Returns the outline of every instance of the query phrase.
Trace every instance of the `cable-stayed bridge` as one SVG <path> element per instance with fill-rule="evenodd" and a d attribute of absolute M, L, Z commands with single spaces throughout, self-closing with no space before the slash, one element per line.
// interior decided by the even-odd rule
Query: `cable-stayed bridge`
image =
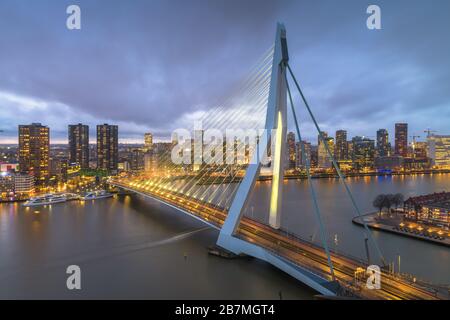
<path fill-rule="evenodd" d="M 220 230 L 217 245 L 235 254 L 246 254 L 265 261 L 282 270 L 323 295 L 331 297 L 351 297 L 369 299 L 443 299 L 433 288 L 420 285 L 390 271 L 382 254 L 368 227 L 364 225 L 363 240 L 367 255 L 367 261 L 331 251 L 328 245 L 326 227 L 323 223 L 318 199 L 311 179 L 309 158 L 305 157 L 305 167 L 316 219 L 321 239 L 321 246 L 284 230 L 281 225 L 281 214 L 292 214 L 281 210 L 284 175 L 286 164 L 286 137 L 288 113 L 290 109 L 303 156 L 306 152 L 299 125 L 298 110 L 294 105 L 294 97 L 299 98 L 311 119 L 355 210 L 357 216 L 361 213 L 324 137 L 311 109 L 289 64 L 286 30 L 283 25 L 278 24 L 274 46 L 266 53 L 243 83 L 217 107 L 205 114 L 200 126 L 194 124 L 193 139 L 189 130 L 178 130 L 172 138 L 177 142 L 172 149 L 156 157 L 154 170 L 140 174 L 109 180 L 111 185 L 157 200 Z M 268 221 L 256 221 L 245 214 L 256 183 L 264 175 L 269 176 L 271 185 L 266 216 Z M 371 265 L 370 245 L 374 249 L 381 268 Z M 358 276 L 370 272 L 374 282 L 358 281 Z M 288 78 L 297 90 L 297 95 L 292 94 Z"/>

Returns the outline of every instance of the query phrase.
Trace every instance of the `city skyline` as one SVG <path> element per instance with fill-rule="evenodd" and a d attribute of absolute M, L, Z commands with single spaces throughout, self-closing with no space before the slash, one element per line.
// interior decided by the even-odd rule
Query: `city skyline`
<path fill-rule="evenodd" d="M 294 0 L 161 0 L 99 1 L 43 0 L 39 2 L 4 0 L 0 2 L 0 74 L 0 258 L 2 269 L 0 299 L 79 300 L 127 299 L 180 301 L 161 311 L 173 317 L 260 317 L 290 314 L 281 300 L 450 300 L 450 132 L 447 125 L 450 114 L 450 79 L 449 2 L 372 1 Z"/>
<path fill-rule="evenodd" d="M 18 134 L 19 144 L 17 148 L 6 147 L 0 154 L 3 174 L 31 174 L 35 176 L 38 183 L 67 179 L 67 173 L 95 169 L 108 173 L 127 172 L 155 172 L 156 168 L 167 170 L 166 166 L 179 163 L 173 159 L 173 148 L 177 147 L 176 138 L 169 142 L 154 142 L 152 132 L 143 133 L 144 143 L 132 145 L 122 144 L 119 148 L 119 125 L 101 124 L 96 126 L 96 142 L 95 147 L 88 143 L 89 135 L 89 126 L 81 123 L 68 125 L 67 130 L 69 142 L 64 145 L 56 144 L 54 148 L 50 148 L 49 136 L 51 128 L 40 123 L 18 126 Z M 376 139 L 360 136 L 347 137 L 347 130 L 337 130 L 334 137 L 324 130 L 317 138 L 317 146 L 306 140 L 298 141 L 294 132 L 287 132 L 284 143 L 286 147 L 284 154 L 284 171 L 300 175 L 308 166 L 319 170 L 319 174 L 334 174 L 330 153 L 343 172 L 355 174 L 383 174 L 397 172 L 407 173 L 431 170 L 445 170 L 449 165 L 449 143 L 450 135 L 436 135 L 429 131 L 426 142 L 417 142 L 414 134 L 410 143 L 408 143 L 408 123 L 395 123 L 395 145 L 388 143 L 389 132 L 385 129 L 378 129 Z M 178 141 L 181 145 L 182 154 L 186 152 L 190 153 L 189 162 L 184 163 L 194 171 L 198 169 L 192 160 L 198 148 L 194 139 Z M 200 146 L 202 162 L 210 156 L 209 142 L 204 140 Z M 240 138 L 227 136 L 226 140 L 228 149 L 228 139 L 233 137 L 235 148 Z M 204 134 L 209 135 L 208 130 L 199 130 L 202 140 Z M 251 155 L 242 163 L 250 164 Z M 212 147 L 216 149 L 216 143 L 212 141 Z M 250 145 L 246 145 L 245 149 L 251 150 Z M 233 157 L 237 156 L 236 151 L 232 151 Z"/>
<path fill-rule="evenodd" d="M 165 3 L 136 1 L 111 7 L 106 14 L 96 4 L 80 1 L 84 22 L 81 30 L 72 32 L 65 29 L 65 2 L 55 6 L 45 3 L 14 6 L 14 2 L 4 1 L 0 4 L 1 21 L 9 25 L 0 31 L 8 46 L 0 54 L 0 73 L 7 75 L 0 80 L 0 111 L 4 115 L 0 121 L 0 143 L 16 143 L 15 126 L 23 123 L 40 122 L 52 127 L 51 140 L 55 143 L 66 143 L 65 123 L 83 122 L 93 127 L 98 123 L 116 123 L 123 129 L 121 141 L 141 142 L 141 132 L 154 132 L 155 141 L 169 137 L 170 132 L 178 127 L 188 127 L 231 91 L 251 68 L 255 56 L 261 56 L 272 43 L 274 20 L 284 21 L 289 30 L 301 30 L 289 35 L 291 56 L 302 63 L 296 63 L 305 91 L 324 131 L 333 132 L 344 127 L 350 136 L 362 135 L 372 136 L 380 127 L 394 133 L 393 127 L 385 127 L 383 123 L 409 122 L 412 133 L 420 134 L 429 127 L 441 134 L 447 134 L 445 121 L 448 117 L 450 98 L 445 86 L 450 78 L 449 64 L 450 43 L 441 41 L 448 27 L 445 10 L 450 4 L 442 2 L 434 6 L 419 5 L 410 7 L 406 1 L 379 3 L 383 10 L 383 30 L 369 32 L 365 26 L 367 4 L 352 0 L 343 4 L 327 3 L 328 10 L 312 2 L 265 2 L 255 10 L 252 0 L 237 8 L 232 4 L 218 2 L 206 4 L 200 0 L 187 4 L 179 3 L 182 12 L 189 12 L 188 18 L 171 12 Z M 305 140 L 313 141 L 312 123 L 304 123 Z M 134 23 L 130 23 L 122 12 L 133 13 Z M 193 45 L 189 40 L 193 35 L 204 40 Z M 399 17 L 409 16 L 411 22 L 405 25 Z M 29 18 L 46 14 L 47 21 Z M 37 31 L 42 35 L 38 41 L 31 36 Z M 210 84 L 213 79 L 222 82 L 220 86 Z M 163 41 L 157 48 L 149 44 Z M 100 90 L 91 90 L 101 85 L 107 84 Z M 169 45 L 162 39 L 173 38 Z M 336 22 L 335 16 L 342 17 L 342 21 Z M 33 59 L 26 59 L 31 51 Z M 420 34 L 422 41 L 415 41 Z"/>
<path fill-rule="evenodd" d="M 338 133 L 343 132 L 345 133 L 346 141 L 351 141 L 351 138 L 357 137 L 368 138 L 375 141 L 377 144 L 379 131 L 386 132 L 389 145 L 395 148 L 396 143 L 395 134 L 397 125 L 406 124 L 407 128 L 406 137 L 405 135 L 407 148 L 412 143 L 413 139 L 417 142 L 426 142 L 428 135 L 448 135 L 448 131 L 442 132 L 438 132 L 427 128 L 424 130 L 410 130 L 409 124 L 406 121 L 401 123 L 395 123 L 382 127 L 378 128 L 375 132 L 371 132 L 367 135 L 352 131 L 351 131 L 346 128 L 338 128 L 333 132 L 323 131 L 328 136 L 336 140 Z M 66 139 L 61 139 L 53 140 L 50 132 L 50 145 L 70 144 L 70 127 L 80 125 L 87 126 L 86 130 L 89 140 L 89 145 L 95 145 L 97 141 L 96 134 L 96 127 L 100 123 L 95 123 L 91 125 L 84 122 L 66 124 Z M 119 135 L 118 140 L 119 144 L 146 144 L 146 135 L 151 135 L 150 141 L 159 142 L 171 142 L 173 133 L 166 137 L 160 137 L 155 139 L 153 133 L 145 131 L 137 133 L 139 137 L 132 139 L 124 138 Z M 0 138 L 0 145 L 18 145 L 18 135 L 16 132 L 16 138 L 13 137 L 11 141 L 2 141 Z M 305 138 L 302 140 L 316 146 L 319 145 L 317 137 L 311 139 Z M 27 124 L 19 124 L 15 127 L 18 128 L 23 125 L 29 125 L 37 123 L 41 124 L 40 122 L 32 121 Z M 295 135 L 295 130 L 289 128 L 288 132 Z M 42 124 L 45 126 L 50 127 L 48 124 Z M 67 127 L 69 128 L 69 132 L 67 132 Z M 215 128 L 206 128 L 210 130 Z M 391 127 L 393 129 L 386 129 Z M 353 132 L 353 134 L 348 133 Z"/>

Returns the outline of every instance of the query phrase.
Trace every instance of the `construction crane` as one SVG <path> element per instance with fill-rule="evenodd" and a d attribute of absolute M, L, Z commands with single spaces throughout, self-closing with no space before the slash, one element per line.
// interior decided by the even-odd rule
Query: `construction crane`
<path fill-rule="evenodd" d="M 429 138 L 432 134 L 433 133 L 437 132 L 433 130 L 430 129 L 430 128 L 426 128 L 428 129 L 424 130 L 425 133 L 427 133 L 427 138 Z"/>
<path fill-rule="evenodd" d="M 412 141 L 414 145 L 416 142 L 416 138 L 420 138 L 422 136 L 417 135 L 413 135 L 409 137 L 412 138 Z"/>

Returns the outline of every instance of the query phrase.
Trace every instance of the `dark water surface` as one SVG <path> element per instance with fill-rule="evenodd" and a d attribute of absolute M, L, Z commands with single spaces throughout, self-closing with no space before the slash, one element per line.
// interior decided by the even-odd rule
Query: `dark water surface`
<path fill-rule="evenodd" d="M 27 209 L 18 204 L 0 204 L 0 299 L 21 298 L 54 298 L 193 299 L 278 299 L 280 290 L 284 299 L 311 299 L 314 292 L 300 284 L 294 279 L 267 264 L 254 259 L 228 260 L 208 255 L 206 248 L 216 242 L 217 230 L 205 229 L 204 225 L 171 209 L 138 197 L 123 196 L 113 199 L 105 199 L 82 203 L 72 202 L 34 209 Z M 81 291 L 70 291 L 66 289 L 66 267 L 72 264 L 80 265 L 82 274 Z"/>
<path fill-rule="evenodd" d="M 0 204 L 0 298 L 125 298 L 148 299 L 279 299 L 280 290 L 284 299 L 310 299 L 315 293 L 287 275 L 267 264 L 254 259 L 230 260 L 209 256 L 206 249 L 217 240 L 217 231 L 204 228 L 203 224 L 154 201 L 135 196 L 121 196 L 113 199 L 103 199 L 90 202 L 70 202 L 51 206 L 26 209 L 19 204 Z M 436 283 L 450 283 L 450 248 L 382 232 L 373 232 L 388 262 L 401 259 L 401 270 Z M 320 200 L 320 206 L 329 235 L 328 240 L 332 249 L 365 258 L 362 228 L 351 223 L 354 212 L 341 184 L 336 179 L 318 179 L 314 181 Z M 438 191 L 450 191 L 450 175 L 420 175 L 404 177 L 384 177 L 354 178 L 347 180 L 363 212 L 372 211 L 371 203 L 376 194 L 402 192 L 406 197 Z M 318 229 L 315 222 L 307 181 L 285 181 L 282 223 L 283 229 L 319 243 Z M 245 214 L 259 220 L 267 221 L 267 206 L 269 199 L 270 183 L 258 183 Z M 72 264 L 80 265 L 82 272 L 82 291 L 69 291 L 66 287 L 66 267 Z M 373 247 L 370 254 L 375 257 Z"/>
<path fill-rule="evenodd" d="M 422 279 L 438 284 L 450 284 L 450 248 L 385 232 L 374 231 L 373 234 L 386 260 L 390 262 L 395 262 L 397 267 L 399 254 L 401 272 L 411 273 Z M 341 182 L 336 179 L 317 179 L 313 181 L 320 203 L 319 205 L 328 234 L 328 243 L 331 248 L 355 257 L 366 257 L 362 227 L 352 224 L 351 219 L 356 213 Z M 382 177 L 365 177 L 348 179 L 348 183 L 359 207 L 363 213 L 378 211 L 372 207 L 372 202 L 377 194 L 402 192 L 406 198 L 413 196 L 435 192 L 450 191 L 450 174 L 439 174 L 437 175 L 425 175 Z M 306 239 L 320 243 L 320 239 L 310 196 L 309 186 L 306 181 L 286 181 L 283 196 L 283 212 L 290 212 L 282 216 L 282 228 Z M 247 210 L 246 214 L 262 221 L 268 220 L 268 213 L 265 209 L 269 203 L 270 183 L 266 182 L 254 191 L 252 202 Z M 377 256 L 375 250 L 372 246 L 370 251 L 373 261 Z"/>

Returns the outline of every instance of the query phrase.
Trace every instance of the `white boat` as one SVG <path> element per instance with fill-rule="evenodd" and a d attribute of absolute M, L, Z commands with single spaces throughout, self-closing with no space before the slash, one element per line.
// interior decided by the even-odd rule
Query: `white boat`
<path fill-rule="evenodd" d="M 65 194 L 67 201 L 72 200 L 76 200 L 80 199 L 80 195 L 73 193 L 65 193 Z"/>
<path fill-rule="evenodd" d="M 95 191 L 89 192 L 83 197 L 81 198 L 84 200 L 92 200 L 106 198 L 112 197 L 114 195 L 111 193 L 109 193 L 104 190 L 99 190 L 101 191 Z"/>
<path fill-rule="evenodd" d="M 46 205 L 51 205 L 57 203 L 66 202 L 67 198 L 65 194 L 45 194 L 47 195 L 39 196 L 31 198 L 22 205 L 28 207 Z"/>

